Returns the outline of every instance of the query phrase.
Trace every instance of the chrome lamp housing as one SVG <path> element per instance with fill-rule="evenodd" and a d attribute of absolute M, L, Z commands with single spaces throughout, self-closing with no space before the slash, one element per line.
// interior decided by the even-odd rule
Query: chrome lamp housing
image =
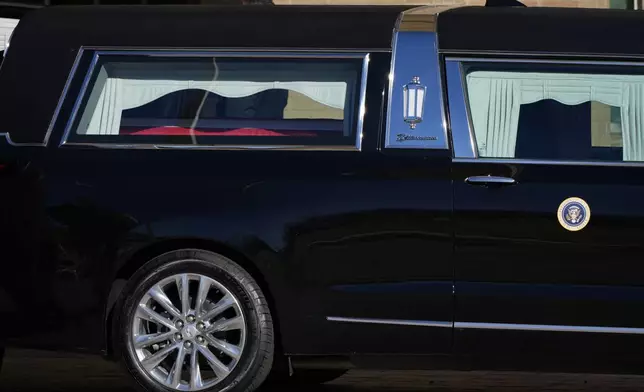
<path fill-rule="evenodd" d="M 410 82 L 403 86 L 403 103 L 404 121 L 409 125 L 411 129 L 415 129 L 416 125 L 422 121 L 423 117 L 424 101 L 425 101 L 427 86 L 420 84 L 420 77 L 414 76 Z"/>

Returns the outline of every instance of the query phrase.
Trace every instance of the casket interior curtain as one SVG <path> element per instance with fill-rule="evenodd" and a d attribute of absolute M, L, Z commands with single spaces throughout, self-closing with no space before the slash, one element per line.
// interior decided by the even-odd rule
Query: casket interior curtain
<path fill-rule="evenodd" d="M 87 105 L 90 110 L 86 112 L 77 133 L 89 135 L 116 135 L 120 132 L 121 115 L 124 110 L 139 107 L 174 92 L 190 89 L 198 89 L 210 92 L 226 98 L 236 98 L 247 97 L 271 89 L 284 89 L 300 93 L 319 103 L 333 108 L 344 109 L 348 85 L 343 79 L 347 79 L 348 75 L 343 75 L 341 70 L 334 80 L 322 81 L 308 70 L 296 71 L 262 70 L 270 79 L 261 80 L 256 69 L 245 69 L 240 67 L 230 71 L 224 69 L 219 73 L 217 80 L 213 80 L 212 66 L 207 68 L 202 65 L 183 64 L 179 66 L 171 63 L 156 64 L 125 63 L 121 64 L 109 64 L 101 68 Z"/>

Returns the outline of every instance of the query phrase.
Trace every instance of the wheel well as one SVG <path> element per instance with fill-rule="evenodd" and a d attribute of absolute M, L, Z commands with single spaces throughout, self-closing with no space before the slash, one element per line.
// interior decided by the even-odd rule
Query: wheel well
<path fill-rule="evenodd" d="M 251 260 L 241 253 L 230 247 L 214 241 L 195 239 L 175 239 L 158 242 L 143 248 L 133 254 L 117 272 L 112 283 L 112 288 L 119 287 L 114 283 L 128 281 L 139 268 L 152 259 L 165 253 L 181 249 L 197 249 L 217 253 L 234 261 L 246 270 L 255 280 L 262 290 L 268 302 L 273 318 L 276 354 L 282 352 L 279 322 L 276 312 L 276 307 L 269 287 L 262 273 Z M 113 301 L 106 310 L 105 330 L 106 344 L 106 354 L 108 358 L 117 359 L 118 354 L 114 339 L 114 330 L 113 319 L 114 310 L 119 301 Z M 119 297 L 123 293 L 116 293 Z"/>

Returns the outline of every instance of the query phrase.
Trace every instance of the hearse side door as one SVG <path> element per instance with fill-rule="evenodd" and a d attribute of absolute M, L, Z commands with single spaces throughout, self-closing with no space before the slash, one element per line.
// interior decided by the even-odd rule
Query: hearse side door
<path fill-rule="evenodd" d="M 642 121 L 642 70 L 630 66 L 598 63 L 497 61 L 447 58 L 446 64 L 451 130 L 455 156 L 453 166 L 455 245 L 455 348 L 459 353 L 512 359 L 511 367 L 520 366 L 520 357 L 556 356 L 557 360 L 541 362 L 543 366 L 579 365 L 587 359 L 596 365 L 600 357 L 624 360 L 639 353 L 644 346 L 644 317 L 640 311 L 644 303 L 644 270 L 641 262 L 644 212 L 641 202 L 644 198 L 642 135 L 644 128 Z"/>

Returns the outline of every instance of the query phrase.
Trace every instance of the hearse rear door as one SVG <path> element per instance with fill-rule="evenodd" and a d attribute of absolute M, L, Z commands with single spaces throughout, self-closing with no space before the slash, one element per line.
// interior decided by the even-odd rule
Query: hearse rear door
<path fill-rule="evenodd" d="M 644 319 L 641 314 L 644 297 L 641 257 L 643 229 L 641 224 L 644 187 L 639 162 L 644 156 L 630 138 L 644 131 L 636 120 L 642 116 L 641 105 L 633 101 L 644 75 L 634 67 L 566 62 L 507 62 L 448 58 L 445 64 L 454 155 L 453 172 L 455 243 L 455 341 L 458 351 L 473 354 L 519 357 L 523 354 L 557 356 L 556 366 L 566 362 L 563 358 L 577 357 L 576 364 L 585 358 L 594 361 L 592 354 L 623 359 L 642 350 Z"/>

